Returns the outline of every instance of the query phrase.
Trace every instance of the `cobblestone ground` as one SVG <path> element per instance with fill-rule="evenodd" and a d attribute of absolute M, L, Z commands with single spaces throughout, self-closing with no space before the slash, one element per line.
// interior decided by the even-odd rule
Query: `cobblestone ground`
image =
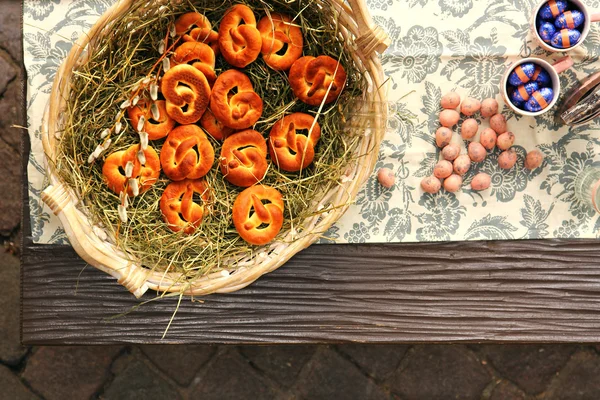
<path fill-rule="evenodd" d="M 323 346 L 136 346 L 114 347 L 20 347 L 19 342 L 19 263 L 10 242 L 18 242 L 19 224 L 20 151 L 19 142 L 22 131 L 10 126 L 24 123 L 18 100 L 22 78 L 19 25 L 20 3 L 0 1 L 3 8 L 0 14 L 0 172 L 0 186 L 4 192 L 0 204 L 0 241 L 5 243 L 5 251 L 0 250 L 0 267 L 3 284 L 0 293 L 0 399 L 14 400 L 23 399 L 187 399 L 446 399 L 600 399 L 600 346 L 560 345 L 442 345 L 420 346 L 391 345 L 381 346 L 355 345 Z"/>

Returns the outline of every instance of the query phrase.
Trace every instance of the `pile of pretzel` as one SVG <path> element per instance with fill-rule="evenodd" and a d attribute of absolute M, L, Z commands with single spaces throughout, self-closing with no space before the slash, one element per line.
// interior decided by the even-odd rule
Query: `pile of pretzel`
<path fill-rule="evenodd" d="M 275 70 L 287 72 L 292 91 L 299 100 L 311 106 L 319 106 L 335 101 L 346 84 L 346 74 L 341 64 L 329 56 L 303 56 L 303 35 L 301 29 L 289 16 L 275 13 L 265 16 L 257 23 L 253 10 L 239 3 L 225 12 L 217 33 L 205 16 L 196 12 L 181 15 L 175 22 L 175 32 L 180 41 L 170 57 L 170 66 L 161 78 L 160 86 L 161 98 L 141 100 L 127 110 L 133 129 L 146 134 L 146 141 L 110 155 L 105 160 L 103 174 L 110 189 L 119 194 L 131 197 L 147 190 L 159 179 L 161 169 L 172 182 L 165 188 L 160 200 L 160 208 L 166 223 L 172 231 L 190 234 L 200 225 L 213 194 L 204 177 L 212 169 L 215 159 L 215 151 L 207 134 L 217 141 L 223 141 L 218 163 L 224 179 L 234 185 L 245 188 L 236 198 L 232 211 L 233 224 L 240 235 L 249 244 L 261 245 L 272 241 L 283 226 L 284 206 L 282 194 L 275 188 L 259 184 L 266 174 L 270 162 L 283 171 L 294 172 L 307 168 L 314 160 L 315 147 L 321 136 L 320 126 L 314 117 L 305 113 L 290 113 L 275 123 L 267 138 L 252 128 L 262 116 L 264 102 L 255 91 L 251 81 L 242 69 L 262 56 L 266 65 Z M 217 75 L 214 62 L 219 54 L 233 67 Z M 147 141 L 165 139 L 159 155 Z"/>

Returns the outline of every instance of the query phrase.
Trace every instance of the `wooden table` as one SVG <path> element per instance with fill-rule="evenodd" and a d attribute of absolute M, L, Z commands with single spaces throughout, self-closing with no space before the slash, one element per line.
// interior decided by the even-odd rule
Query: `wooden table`
<path fill-rule="evenodd" d="M 111 318 L 130 310 L 140 303 L 111 277 L 85 264 L 69 246 L 35 245 L 31 242 L 26 178 L 23 185 L 22 336 L 24 344 L 211 343 L 231 343 L 418 342 L 478 341 L 527 342 L 600 342 L 600 240 L 555 240 L 373 245 L 316 245 L 300 253 L 284 266 L 237 293 L 204 297 L 192 302 L 184 298 L 165 339 L 160 340 L 177 305 L 177 297 L 148 303 L 119 318 Z M 147 293 L 143 299 L 152 300 L 156 293 Z M 24 154 L 28 154 L 28 143 L 24 143 Z M 23 171 L 28 158 L 23 157 Z"/>

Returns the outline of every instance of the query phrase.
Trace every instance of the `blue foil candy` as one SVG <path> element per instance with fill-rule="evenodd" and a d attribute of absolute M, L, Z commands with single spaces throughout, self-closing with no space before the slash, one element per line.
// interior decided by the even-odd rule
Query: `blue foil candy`
<path fill-rule="evenodd" d="M 546 108 L 552 102 L 554 95 L 552 88 L 541 88 L 541 89 L 533 93 L 525 104 L 525 108 L 527 111 L 534 112 L 540 111 Z"/>
<path fill-rule="evenodd" d="M 541 66 L 537 65 L 536 65 L 534 74 L 531 79 L 533 81 L 537 83 L 538 83 L 539 87 L 546 87 L 551 86 L 552 83 L 551 78 L 547 71 L 544 70 Z"/>
<path fill-rule="evenodd" d="M 555 34 L 551 40 L 550 44 L 555 47 L 560 48 L 569 48 L 575 45 L 581 39 L 581 34 L 578 30 L 564 29 Z"/>
<path fill-rule="evenodd" d="M 512 86 L 508 86 L 507 91 L 508 96 L 512 104 L 519 108 L 524 109 L 525 103 L 526 102 L 515 100 L 513 100 L 514 96 L 514 93 L 516 89 Z"/>
<path fill-rule="evenodd" d="M 525 102 L 529 99 L 531 94 L 535 92 L 539 89 L 539 85 L 535 82 L 528 82 L 516 88 L 512 93 L 510 98 L 513 103 L 521 103 L 521 104 Z"/>
<path fill-rule="evenodd" d="M 549 43 L 557 31 L 553 23 L 547 22 L 543 22 L 540 26 L 538 30 L 539 35 L 543 41 Z"/>
<path fill-rule="evenodd" d="M 527 83 L 535 73 L 535 64 L 531 63 L 524 63 L 516 67 L 510 74 L 508 80 L 510 84 L 514 86 L 518 86 L 522 84 Z"/>
<path fill-rule="evenodd" d="M 539 16 L 543 19 L 548 20 L 552 20 L 562 13 L 567 9 L 567 5 L 566 1 L 558 0 L 550 0 L 541 7 L 539 12 Z"/>
<path fill-rule="evenodd" d="M 571 11 L 566 11 L 558 16 L 553 24 L 559 29 L 573 29 L 577 28 L 583 24 L 584 20 L 584 15 L 580 11 L 575 10 Z"/>

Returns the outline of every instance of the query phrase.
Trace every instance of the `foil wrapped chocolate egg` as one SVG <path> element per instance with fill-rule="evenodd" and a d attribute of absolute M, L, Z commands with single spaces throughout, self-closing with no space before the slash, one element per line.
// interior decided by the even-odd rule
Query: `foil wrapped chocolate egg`
<path fill-rule="evenodd" d="M 540 18 L 547 20 L 553 19 L 557 17 L 567 9 L 567 2 L 562 0 L 550 0 L 541 7 L 539 13 Z"/>
<path fill-rule="evenodd" d="M 525 102 L 530 99 L 531 94 L 535 92 L 539 89 L 539 85 L 535 82 L 529 82 L 515 88 L 511 95 L 510 100 L 514 103 L 521 103 Z"/>
<path fill-rule="evenodd" d="M 527 83 L 535 73 L 535 64 L 531 63 L 524 63 L 517 66 L 510 74 L 508 80 L 510 84 L 514 86 L 518 86 L 522 84 Z"/>
<path fill-rule="evenodd" d="M 544 22 L 539 26 L 538 31 L 540 37 L 544 42 L 549 43 L 557 31 L 554 24 L 550 22 Z"/>
<path fill-rule="evenodd" d="M 579 41 L 581 37 L 581 33 L 579 31 L 570 29 L 563 29 L 556 33 L 551 40 L 550 44 L 554 47 L 561 48 L 565 48 L 563 49 L 569 48 L 575 45 Z"/>
<path fill-rule="evenodd" d="M 559 29 L 574 29 L 580 27 L 584 22 L 584 16 L 582 12 L 575 10 L 570 11 L 566 11 L 559 15 L 555 20 L 554 25 Z"/>
<path fill-rule="evenodd" d="M 533 93 L 525 104 L 525 108 L 527 111 L 534 112 L 540 111 L 548 107 L 548 106 L 552 101 L 554 97 L 553 89 L 547 88 L 541 88 L 541 89 Z"/>
<path fill-rule="evenodd" d="M 546 87 L 551 85 L 552 81 L 550 76 L 547 71 L 542 68 L 541 66 L 537 65 L 536 65 L 534 74 L 531 79 L 531 81 L 538 83 L 539 87 Z"/>
<path fill-rule="evenodd" d="M 514 96 L 515 88 L 511 86 L 510 85 L 507 89 L 507 93 L 510 100 L 512 104 L 519 108 L 524 109 L 525 103 L 526 102 L 522 101 L 516 100 Z"/>

